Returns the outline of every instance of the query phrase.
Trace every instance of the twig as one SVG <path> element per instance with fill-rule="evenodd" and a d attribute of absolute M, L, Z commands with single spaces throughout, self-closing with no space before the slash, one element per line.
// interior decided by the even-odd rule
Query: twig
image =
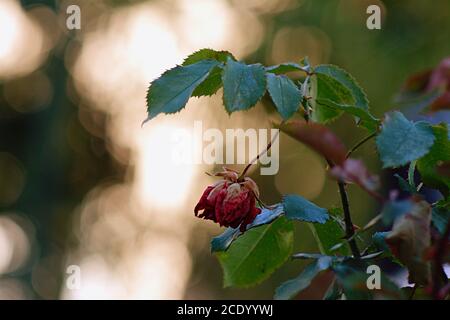
<path fill-rule="evenodd" d="M 346 155 L 346 159 L 350 157 L 350 155 L 354 152 L 360 147 L 372 138 L 376 136 L 376 132 L 375 132 L 364 138 L 356 144 L 350 149 Z"/>
<path fill-rule="evenodd" d="M 361 255 L 358 247 L 355 238 L 354 239 L 355 232 L 351 216 L 349 204 L 347 191 L 345 186 L 346 186 L 345 182 L 339 180 L 337 181 L 344 215 L 345 229 L 345 233 L 346 231 L 345 237 L 348 241 L 351 250 L 354 257 L 358 259 L 362 256 Z M 328 158 L 326 161 L 331 169 L 334 165 Z"/>
<path fill-rule="evenodd" d="M 359 259 L 361 255 L 358 247 L 355 238 L 353 238 L 355 232 L 351 217 L 349 205 L 347 191 L 346 193 L 345 183 L 341 181 L 338 181 L 339 192 L 341 198 L 342 206 L 344 213 L 344 217 L 346 233 L 346 238 L 350 239 L 349 241 L 349 245 L 351 249 L 352 253 L 355 258 Z"/>
<path fill-rule="evenodd" d="M 279 130 L 278 130 L 275 135 L 272 139 L 268 144 L 265 150 L 264 150 L 259 154 L 251 161 L 249 163 L 245 168 L 242 173 L 238 179 L 239 182 L 245 175 L 253 163 L 254 163 L 260 159 L 260 157 L 269 151 L 271 147 L 274 142 L 278 137 L 279 133 Z"/>

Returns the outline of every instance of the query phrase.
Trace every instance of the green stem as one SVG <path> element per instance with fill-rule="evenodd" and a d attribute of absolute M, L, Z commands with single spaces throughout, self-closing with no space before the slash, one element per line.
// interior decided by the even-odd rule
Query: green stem
<path fill-rule="evenodd" d="M 346 158 L 349 158 L 351 154 L 357 150 L 360 147 L 364 144 L 371 139 L 376 136 L 377 133 L 375 132 L 364 138 L 351 148 L 346 155 Z"/>
<path fill-rule="evenodd" d="M 410 164 L 408 171 L 408 182 L 411 187 L 415 190 L 417 190 L 414 179 L 415 169 L 416 163 L 417 161 L 415 160 L 413 161 L 411 161 Z"/>
<path fill-rule="evenodd" d="M 278 130 L 272 139 L 268 144 L 265 150 L 264 150 L 259 154 L 251 161 L 249 163 L 244 169 L 240 176 L 239 175 L 238 181 L 241 181 L 245 176 L 250 167 L 260 159 L 260 157 L 266 153 L 268 153 L 272 145 L 278 137 L 279 135 L 279 130 Z"/>

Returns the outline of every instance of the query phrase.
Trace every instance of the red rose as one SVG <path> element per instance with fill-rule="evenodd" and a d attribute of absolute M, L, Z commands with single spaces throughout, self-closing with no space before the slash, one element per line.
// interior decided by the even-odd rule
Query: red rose
<path fill-rule="evenodd" d="M 228 169 L 216 175 L 224 178 L 215 184 L 207 187 L 196 206 L 194 210 L 196 217 L 212 220 L 222 226 L 237 228 L 239 225 L 241 233 L 245 231 L 248 224 L 250 224 L 261 211 L 256 205 L 256 200 L 259 195 L 258 189 L 256 183 L 251 179 L 247 177 L 239 180 L 237 172 Z M 199 215 L 198 213 L 203 210 Z"/>

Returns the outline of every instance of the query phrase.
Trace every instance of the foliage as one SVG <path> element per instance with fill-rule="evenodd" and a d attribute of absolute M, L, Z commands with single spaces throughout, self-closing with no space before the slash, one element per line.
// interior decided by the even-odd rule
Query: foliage
<path fill-rule="evenodd" d="M 324 157 L 330 170 L 330 176 L 337 180 L 343 210 L 322 208 L 298 195 L 284 195 L 278 204 L 269 207 L 261 205 L 261 212 L 245 229 L 229 228 L 211 241 L 211 249 L 217 256 L 224 270 L 224 286 L 245 287 L 261 283 L 290 258 L 312 260 L 296 278 L 286 281 L 276 290 L 275 299 L 291 299 L 308 287 L 319 274 L 326 272 L 333 274 L 333 280 L 324 299 L 403 299 L 408 291 L 397 287 L 384 272 L 381 276 L 381 289 L 368 290 L 367 266 L 376 264 L 378 259 L 384 258 L 408 268 L 410 282 L 415 284 L 417 291 L 435 298 L 445 298 L 445 284 L 438 281 L 435 272 L 440 272 L 448 243 L 450 208 L 448 195 L 450 183 L 448 171 L 450 156 L 449 132 L 445 124 L 435 125 L 422 121 L 414 123 L 398 111 L 390 112 L 379 119 L 371 114 L 366 94 L 353 77 L 346 71 L 334 65 L 311 66 L 307 59 L 266 67 L 259 64 L 248 65 L 238 61 L 229 52 L 204 49 L 190 55 L 182 65 L 168 71 L 151 83 L 147 96 L 148 120 L 158 115 L 179 112 L 186 104 L 190 96 L 214 95 L 223 85 L 223 103 L 228 113 L 249 109 L 262 99 L 266 91 L 281 119 L 274 126 Z M 410 196 L 402 199 L 396 198 L 397 189 L 387 199 L 378 192 L 379 178 L 370 173 L 362 161 L 351 157 L 353 152 L 371 138 L 375 138 L 377 150 L 384 168 L 396 168 L 409 165 L 408 180 L 396 174 L 401 189 Z M 380 202 L 380 214 L 362 228 L 356 228 L 352 222 L 348 196 L 346 192 L 347 185 L 353 183 Z M 349 150 L 339 137 L 325 125 L 344 114 L 354 117 L 356 126 L 366 130 L 371 135 Z M 308 223 L 321 253 L 292 253 L 294 244 L 294 223 Z M 423 184 L 441 190 L 443 197 L 438 203 L 429 204 L 419 192 Z M 367 244 L 359 236 L 376 226 L 389 230 L 374 233 Z M 302 72 L 304 76 L 301 81 L 294 81 L 284 74 L 293 71 Z M 234 173 L 234 183 L 244 183 L 243 178 Z M 416 186 L 415 175 L 416 168 L 420 176 L 420 184 Z M 362 242 L 366 246 L 363 252 L 359 248 Z M 301 115 L 303 119 L 290 120 Z"/>
<path fill-rule="evenodd" d="M 256 284 L 265 279 L 287 260 L 293 252 L 293 223 L 282 217 L 275 220 L 273 223 L 257 227 L 246 232 L 225 251 L 218 252 L 217 255 L 224 269 L 224 286 L 247 286 Z M 266 254 L 270 251 L 270 255 Z"/>

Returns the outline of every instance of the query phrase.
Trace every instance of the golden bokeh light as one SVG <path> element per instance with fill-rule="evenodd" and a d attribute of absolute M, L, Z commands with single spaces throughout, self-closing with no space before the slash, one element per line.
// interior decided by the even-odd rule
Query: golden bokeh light
<path fill-rule="evenodd" d="M 35 240 L 29 238 L 28 233 L 33 234 L 31 225 L 25 221 L 22 217 L 15 215 L 4 213 L 2 213 L 0 217 L 0 275 L 6 274 L 17 271 L 24 266 L 31 253 L 31 245 L 30 240 Z"/>
<path fill-rule="evenodd" d="M 233 8 L 225 1 L 180 1 L 174 3 L 175 11 L 161 1 L 133 5 L 106 12 L 98 20 L 97 29 L 89 28 L 89 32 L 84 35 L 83 47 L 67 53 L 66 62 L 74 77 L 75 88 L 82 97 L 109 114 L 111 121 L 108 127 L 108 132 L 114 145 L 110 148 L 114 154 L 115 146 L 130 148 L 130 180 L 121 186 L 101 186 L 87 197 L 79 209 L 80 216 L 79 235 L 80 245 L 70 256 L 70 263 L 80 264 L 85 273 L 83 288 L 76 292 L 64 289 L 62 295 L 66 298 L 116 298 L 121 297 L 150 298 L 182 298 L 190 272 L 190 256 L 186 247 L 194 222 L 192 210 L 195 198 L 208 178 L 204 173 L 206 166 L 189 163 L 175 163 L 171 161 L 174 150 L 172 131 L 186 127 L 187 133 L 196 119 L 211 119 L 214 112 L 218 122 L 207 122 L 207 126 L 239 126 L 238 122 L 229 119 L 225 112 L 219 116 L 213 107 L 221 103 L 220 98 L 194 100 L 188 104 L 182 118 L 167 117 L 155 119 L 141 127 L 141 123 L 145 118 L 145 93 L 149 82 L 174 65 L 180 63 L 185 55 L 202 47 L 226 48 L 240 55 L 248 54 L 258 46 L 262 36 L 262 28 L 255 15 L 250 12 Z M 124 269 L 110 268 L 107 259 L 115 259 Z M 195 143 L 189 135 L 185 139 L 191 143 Z M 205 33 L 203 37 L 197 37 L 199 32 Z M 104 276 L 95 278 L 100 271 Z"/>
<path fill-rule="evenodd" d="M 36 69 L 46 58 L 49 48 L 45 46 L 48 42 L 41 26 L 28 14 L 22 8 L 19 1 L 13 0 L 1 0 L 0 5 L 0 79 L 4 79 L 26 74 Z"/>

